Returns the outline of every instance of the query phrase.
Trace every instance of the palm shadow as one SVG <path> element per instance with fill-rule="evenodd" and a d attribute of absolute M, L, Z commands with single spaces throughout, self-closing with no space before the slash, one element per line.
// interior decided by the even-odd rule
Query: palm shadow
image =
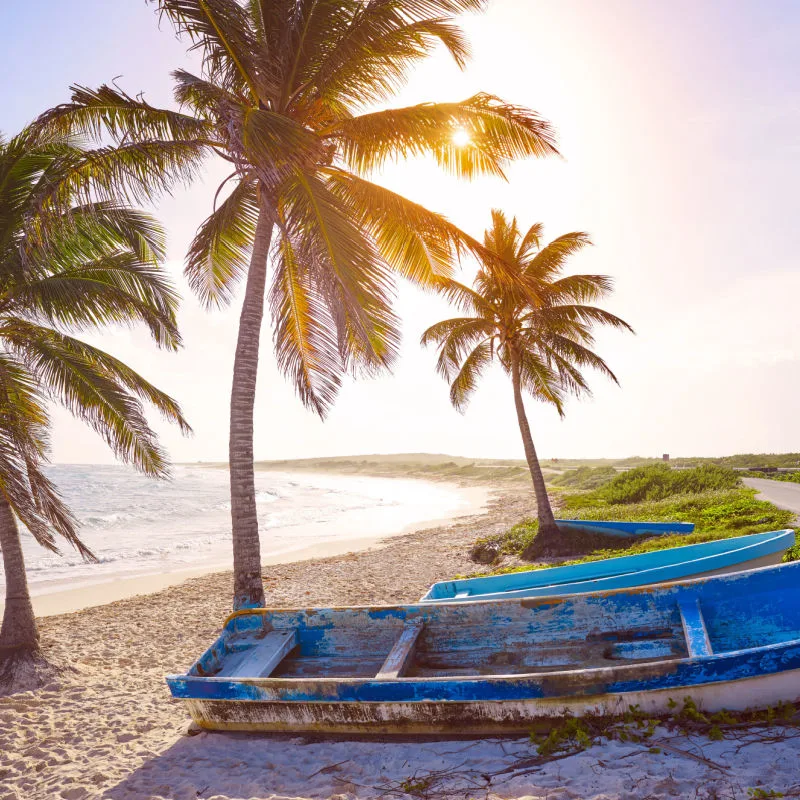
<path fill-rule="evenodd" d="M 119 783 L 102 794 L 104 800 L 129 800 L 158 797 L 173 800 L 195 800 L 199 798 L 238 798 L 282 796 L 286 797 L 325 798 L 340 794 L 358 797 L 399 796 L 415 791 L 439 789 L 469 794 L 496 786 L 506 786 L 535 754 L 527 739 L 452 740 L 412 738 L 402 739 L 354 739 L 202 732 L 193 736 L 185 736 L 163 753 L 149 760 Z"/>

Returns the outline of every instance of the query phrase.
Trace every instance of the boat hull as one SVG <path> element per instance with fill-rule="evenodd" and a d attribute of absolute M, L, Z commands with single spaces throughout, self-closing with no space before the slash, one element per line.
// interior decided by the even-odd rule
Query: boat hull
<path fill-rule="evenodd" d="M 220 636 L 186 674 L 167 676 L 173 697 L 186 701 L 193 718 L 206 729 L 359 734 L 487 734 L 525 730 L 568 713 L 617 715 L 634 706 L 652 714 L 664 714 L 688 696 L 705 710 L 735 710 L 800 700 L 800 562 L 753 571 L 634 589 L 545 598 L 329 609 L 253 609 L 236 612 L 228 618 Z"/>
<path fill-rule="evenodd" d="M 636 522 L 585 520 L 577 520 L 555 519 L 557 527 L 565 530 L 616 537 L 645 537 L 675 534 L 688 534 L 693 532 L 695 527 L 694 523 L 678 522 L 648 522 L 644 521 Z"/>
<path fill-rule="evenodd" d="M 536 698 L 527 700 L 452 702 L 288 702 L 205 700 L 191 699 L 186 701 L 187 708 L 196 725 L 208 730 L 284 733 L 321 733 L 343 735 L 496 735 L 512 733 L 527 733 L 536 728 L 551 726 L 554 719 L 563 719 L 566 714 L 580 716 L 588 714 L 618 716 L 634 707 L 646 714 L 661 716 L 673 713 L 674 703 L 691 696 L 699 708 L 710 713 L 724 710 L 738 711 L 800 701 L 800 668 L 782 673 L 698 686 L 576 697 Z"/>
<path fill-rule="evenodd" d="M 455 602 L 569 595 L 589 592 L 621 589 L 748 570 L 780 563 L 783 555 L 795 542 L 794 530 L 788 529 L 672 548 L 640 554 L 558 567 L 499 575 L 438 582 L 429 589 L 420 602 Z"/>

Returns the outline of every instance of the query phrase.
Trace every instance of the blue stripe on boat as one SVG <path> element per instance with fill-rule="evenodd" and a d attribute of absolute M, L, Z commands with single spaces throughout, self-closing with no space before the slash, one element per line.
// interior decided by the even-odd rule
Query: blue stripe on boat
<path fill-rule="evenodd" d="M 793 530 L 787 529 L 660 550 L 636 555 L 619 557 L 580 564 L 492 576 L 446 581 L 434 584 L 420 602 L 456 601 L 561 595 L 618 589 L 675 580 L 743 565 L 753 561 L 779 555 L 794 544 L 795 535 Z"/>
<path fill-rule="evenodd" d="M 325 729 L 326 705 L 341 703 L 353 706 L 344 725 L 379 728 L 394 703 L 417 703 L 421 721 L 430 718 L 429 704 L 470 704 L 503 723 L 502 703 L 553 699 L 549 707 L 561 700 L 663 690 L 686 690 L 744 679 L 769 677 L 800 668 L 800 561 L 786 565 L 645 588 L 551 598 L 412 605 L 395 607 L 288 610 L 254 609 L 235 613 L 226 622 L 221 636 L 186 674 L 167 677 L 173 696 L 199 704 L 199 720 L 209 727 L 261 726 L 267 730 Z M 269 677 L 235 678 L 220 676 L 228 660 L 260 645 L 270 633 L 293 633 L 297 644 Z M 406 675 L 381 680 L 375 677 L 410 623 L 422 628 Z M 297 704 L 297 716 L 288 707 Z"/>

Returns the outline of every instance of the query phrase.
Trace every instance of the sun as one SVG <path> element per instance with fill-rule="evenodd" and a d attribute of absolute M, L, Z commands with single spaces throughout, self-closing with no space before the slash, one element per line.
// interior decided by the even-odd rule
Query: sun
<path fill-rule="evenodd" d="M 458 147 L 463 147 L 469 144 L 471 140 L 469 132 L 463 129 L 458 129 L 453 132 L 452 137 L 453 144 Z"/>

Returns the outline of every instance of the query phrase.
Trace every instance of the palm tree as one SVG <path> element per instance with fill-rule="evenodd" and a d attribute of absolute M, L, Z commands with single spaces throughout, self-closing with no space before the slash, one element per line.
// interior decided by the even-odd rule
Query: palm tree
<path fill-rule="evenodd" d="M 144 322 L 158 345 L 175 350 L 180 343 L 175 317 L 177 297 L 159 266 L 164 254 L 164 233 L 151 217 L 114 199 L 107 170 L 94 170 L 100 180 L 90 187 L 85 180 L 97 164 L 108 163 L 107 154 L 87 151 L 71 140 L 27 129 L 7 140 L 0 139 L 0 543 L 6 582 L 5 608 L 0 635 L 0 677 L 8 679 L 21 658 L 38 652 L 39 638 L 27 584 L 17 520 L 21 521 L 39 545 L 58 553 L 57 536 L 61 536 L 89 561 L 94 557 L 78 536 L 76 521 L 42 467 L 48 461 L 49 402 L 59 402 L 100 434 L 119 458 L 156 477 L 168 474 L 168 460 L 146 418 L 142 400 L 154 406 L 164 417 L 189 430 L 176 403 L 115 357 L 67 333 L 108 324 Z"/>
<path fill-rule="evenodd" d="M 147 148 L 137 165 L 137 177 L 150 173 L 157 182 L 193 172 L 198 156 L 213 152 L 229 163 L 232 171 L 218 191 L 213 212 L 201 225 L 187 256 L 186 276 L 193 290 L 209 307 L 229 304 L 238 283 L 246 282 L 233 370 L 229 449 L 234 567 L 234 608 L 264 605 L 253 465 L 253 421 L 261 325 L 266 295 L 272 313 L 274 345 L 279 367 L 291 379 L 304 404 L 323 417 L 335 399 L 343 373 L 371 373 L 390 367 L 397 357 L 398 322 L 391 308 L 395 274 L 427 286 L 449 270 L 459 252 L 483 249 L 440 216 L 367 179 L 390 159 L 429 153 L 442 168 L 466 179 L 478 174 L 501 175 L 511 158 L 556 154 L 552 130 L 535 113 L 482 94 L 454 103 L 432 103 L 364 113 L 364 108 L 391 97 L 411 66 L 441 44 L 462 67 L 469 48 L 451 16 L 463 11 L 483 9 L 488 0 L 205 0 L 155 0 L 160 11 L 201 56 L 201 75 L 174 71 L 179 112 L 157 109 L 108 85 L 95 91 L 73 86 L 73 102 L 49 114 L 45 122 L 96 135 L 102 129 L 118 146 Z M 271 250 L 273 267 L 268 286 L 268 258 Z"/>
<path fill-rule="evenodd" d="M 523 391 L 554 406 L 563 417 L 565 396 L 591 394 L 581 370 L 590 366 L 617 382 L 617 378 L 602 358 L 592 351 L 594 326 L 600 324 L 633 331 L 631 327 L 618 317 L 591 304 L 611 292 L 612 280 L 604 275 L 561 275 L 567 258 L 591 243 L 586 233 L 567 233 L 542 247 L 542 225 L 536 223 L 523 236 L 514 217 L 510 222 L 500 210 L 492 211 L 492 227 L 485 232 L 484 247 L 501 260 L 483 258 L 472 289 L 450 278 L 440 280 L 440 291 L 461 308 L 465 316 L 444 320 L 427 329 L 421 339 L 423 345 L 434 343 L 439 347 L 437 370 L 451 385 L 449 398 L 456 409 L 463 412 L 485 369 L 496 359 L 511 379 L 516 413 L 537 501 L 539 527 L 532 553 L 541 556 L 558 548 L 558 533 L 523 402 Z"/>

